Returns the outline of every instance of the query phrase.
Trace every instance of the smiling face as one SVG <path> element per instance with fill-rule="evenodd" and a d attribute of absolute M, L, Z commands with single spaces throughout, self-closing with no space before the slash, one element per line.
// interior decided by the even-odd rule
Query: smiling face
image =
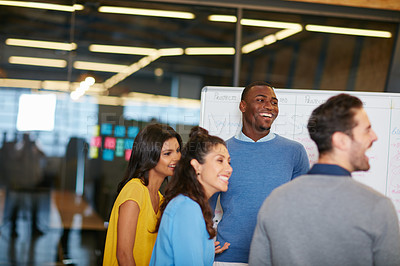
<path fill-rule="evenodd" d="M 163 144 L 160 155 L 160 158 L 157 164 L 154 168 L 149 171 L 149 176 L 157 176 L 163 178 L 167 176 L 172 176 L 173 173 L 177 162 L 178 162 L 181 156 L 180 147 L 178 142 L 176 138 L 171 138 L 166 141 Z"/>
<path fill-rule="evenodd" d="M 349 154 L 350 165 L 352 169 L 349 170 L 354 171 L 366 171 L 370 169 L 369 160 L 365 153 L 372 145 L 377 139 L 377 137 L 371 126 L 370 122 L 366 113 L 364 109 L 357 109 L 354 118 L 356 125 L 353 129 L 352 132 L 351 144 Z"/>
<path fill-rule="evenodd" d="M 207 198 L 211 197 L 215 193 L 221 191 L 227 191 L 228 187 L 229 179 L 231 175 L 232 171 L 232 167 L 230 165 L 230 157 L 228 151 L 225 146 L 221 144 L 218 144 L 212 148 L 204 158 L 204 163 L 200 164 L 196 159 L 192 159 L 191 163 L 195 170 L 197 174 L 197 178 L 200 183 L 203 187 L 206 194 Z"/>
<path fill-rule="evenodd" d="M 278 104 L 278 100 L 272 88 L 264 85 L 260 85 L 252 87 L 244 99 L 240 102 L 240 111 L 242 112 L 243 124 L 243 133 L 255 141 L 267 135 L 270 131 L 272 124 L 278 115 L 279 111 Z"/>

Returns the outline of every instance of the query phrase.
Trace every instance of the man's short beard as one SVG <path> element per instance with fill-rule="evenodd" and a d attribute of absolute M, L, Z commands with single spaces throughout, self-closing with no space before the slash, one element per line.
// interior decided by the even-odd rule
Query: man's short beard
<path fill-rule="evenodd" d="M 266 128 L 264 127 L 260 127 L 262 126 L 259 127 L 260 131 L 268 131 L 272 128 L 270 127 Z"/>

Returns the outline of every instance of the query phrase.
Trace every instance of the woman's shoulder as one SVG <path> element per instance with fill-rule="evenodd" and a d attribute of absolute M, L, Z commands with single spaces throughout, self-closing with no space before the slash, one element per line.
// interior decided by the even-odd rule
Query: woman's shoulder
<path fill-rule="evenodd" d="M 124 194 L 129 193 L 127 194 L 138 193 L 144 193 L 146 189 L 146 188 L 140 179 L 136 178 L 134 178 L 129 181 L 129 183 L 128 181 L 122 189 L 120 193 L 120 194 Z"/>
<path fill-rule="evenodd" d="M 170 201 L 167 207 L 166 212 L 173 214 L 179 212 L 188 212 L 188 211 L 192 212 L 196 210 L 200 210 L 201 211 L 199 204 L 187 196 L 180 194 L 174 198 Z"/>

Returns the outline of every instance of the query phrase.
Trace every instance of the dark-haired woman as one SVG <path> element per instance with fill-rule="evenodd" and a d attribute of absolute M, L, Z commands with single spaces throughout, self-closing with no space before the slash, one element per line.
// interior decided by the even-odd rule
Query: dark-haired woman
<path fill-rule="evenodd" d="M 178 133 L 168 126 L 159 124 L 153 124 L 147 126 L 139 132 L 135 139 L 128 167 L 124 178 L 118 188 L 118 196 L 114 203 L 109 222 L 105 246 L 103 265 L 148 265 L 151 257 L 151 253 L 157 236 L 154 232 L 159 214 L 159 207 L 162 201 L 162 196 L 159 190 L 162 183 L 167 176 L 172 176 L 176 165 L 181 156 L 180 150 L 182 141 Z"/>
<path fill-rule="evenodd" d="M 160 208 L 162 215 L 157 225 L 158 235 L 151 259 L 150 265 L 213 265 L 215 251 L 213 239 L 216 233 L 213 227 L 212 212 L 208 200 L 215 192 L 228 190 L 228 181 L 231 175 L 230 157 L 224 141 L 218 137 L 209 135 L 207 131 L 199 127 L 194 127 L 190 135 L 190 139 L 182 150 L 182 156 L 176 167 L 174 174 L 166 190 L 165 199 Z"/>

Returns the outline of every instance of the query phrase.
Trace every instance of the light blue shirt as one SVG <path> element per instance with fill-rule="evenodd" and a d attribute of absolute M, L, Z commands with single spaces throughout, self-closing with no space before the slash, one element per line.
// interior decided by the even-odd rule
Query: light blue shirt
<path fill-rule="evenodd" d="M 236 139 L 247 142 L 254 142 L 255 141 L 250 138 L 243 133 L 242 129 L 239 129 L 235 136 Z M 271 132 L 269 134 L 262 138 L 257 141 L 256 142 L 264 142 L 271 140 L 275 138 L 275 134 Z"/>
<path fill-rule="evenodd" d="M 213 239 L 209 239 L 210 237 L 208 233 L 202 211 L 198 203 L 188 197 L 181 194 L 177 196 L 169 202 L 163 214 L 160 225 L 156 242 L 153 251 L 150 263 L 151 266 L 158 265 L 162 266 L 169 265 L 185 266 L 189 265 L 194 266 L 213 266 L 215 252 Z"/>

